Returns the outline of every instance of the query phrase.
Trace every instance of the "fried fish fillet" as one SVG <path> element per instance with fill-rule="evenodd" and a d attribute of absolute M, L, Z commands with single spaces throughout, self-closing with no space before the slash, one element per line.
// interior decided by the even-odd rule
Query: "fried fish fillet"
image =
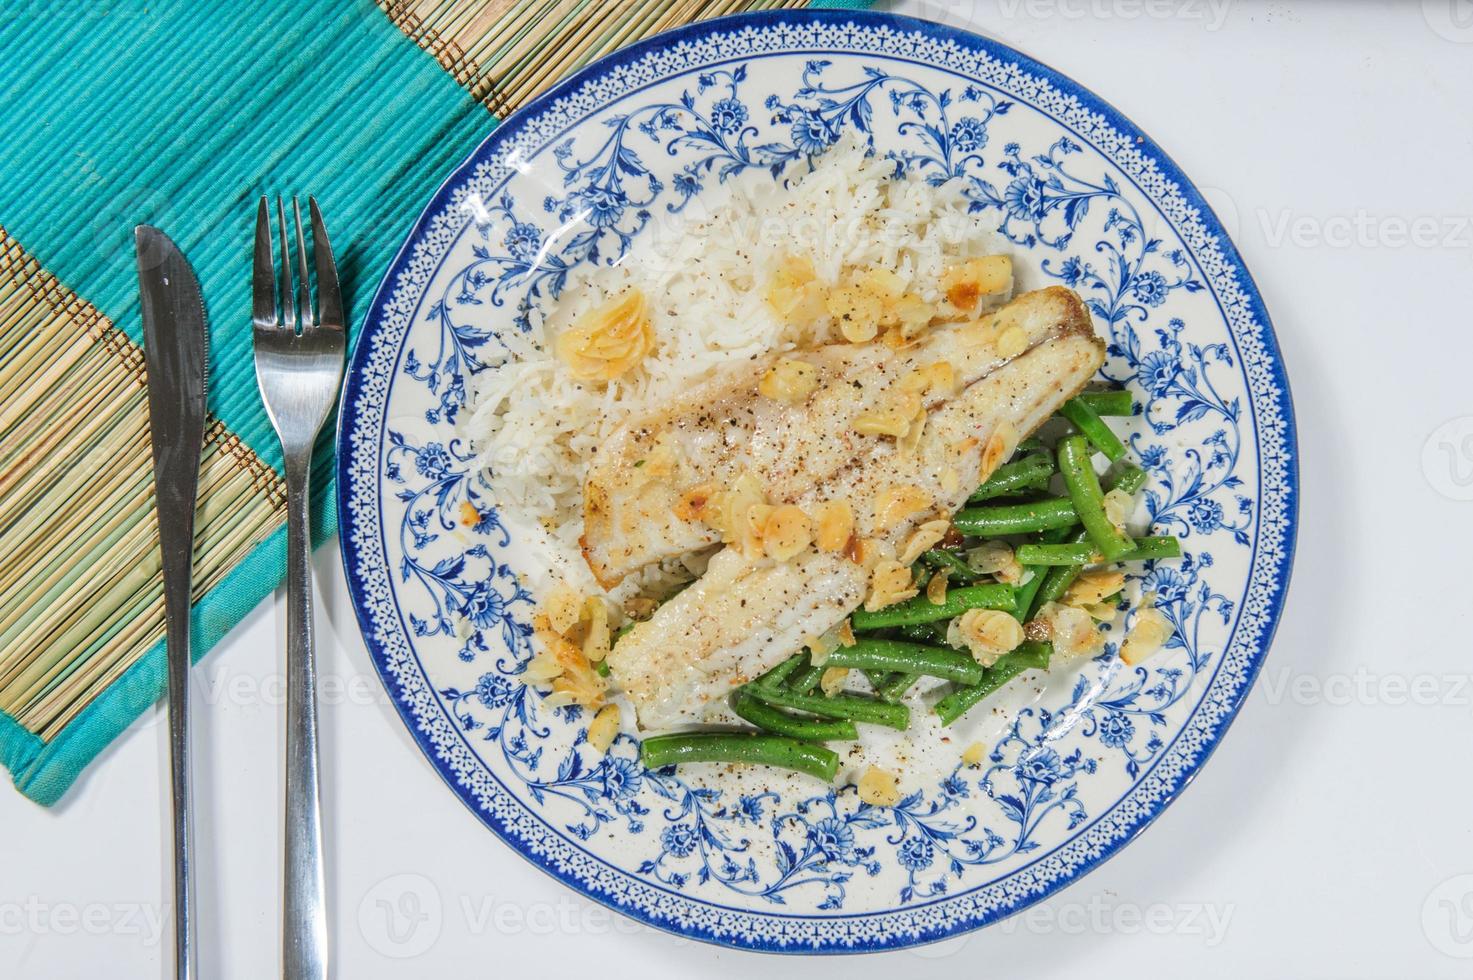
<path fill-rule="evenodd" d="M 1027 293 L 974 323 L 935 329 L 914 346 L 895 351 L 882 343 L 833 345 L 810 351 L 771 355 L 727 371 L 662 409 L 630 418 L 600 451 L 585 480 L 583 554 L 594 576 L 607 589 L 648 564 L 714 544 L 721 536 L 708 524 L 682 516 L 681 497 L 694 486 L 728 487 L 743 474 L 753 475 L 771 503 L 794 503 L 841 472 L 883 458 L 895 447 L 892 438 L 856 430 L 853 420 L 867 412 L 883 411 L 909 376 L 930 365 L 945 363 L 956 387 L 963 388 L 1006 365 L 1013 357 L 1063 333 L 1090 333 L 1088 313 L 1072 290 L 1054 287 Z M 809 364 L 817 381 L 812 393 L 797 404 L 758 395 L 759 382 L 776 363 L 786 359 Z M 924 401 L 928 412 L 946 400 L 946 395 L 931 391 Z"/>
<path fill-rule="evenodd" d="M 786 563 L 751 557 L 730 546 L 715 557 L 705 575 L 625 636 L 608 657 L 615 679 L 635 705 L 641 728 L 660 729 L 702 721 L 708 707 L 734 687 L 755 677 L 838 624 L 864 600 L 869 584 L 867 569 L 846 554 L 810 550 Z M 1002 362 L 930 412 L 920 439 L 910 448 L 888 439 L 847 461 L 821 480 L 790 486 L 790 500 L 806 510 L 826 501 L 846 500 L 855 514 L 854 536 L 899 551 L 921 523 L 949 517 L 1002 459 L 1092 377 L 1103 361 L 1103 344 L 1094 336 L 1076 296 L 1064 289 L 1049 297 L 1057 316 L 1051 327 L 1040 328 L 1030 350 Z M 886 516 L 883 501 L 899 486 L 928 503 L 897 521 Z"/>

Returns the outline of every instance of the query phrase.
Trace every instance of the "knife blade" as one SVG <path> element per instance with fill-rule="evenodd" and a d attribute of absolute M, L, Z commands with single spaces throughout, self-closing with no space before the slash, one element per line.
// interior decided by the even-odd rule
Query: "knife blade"
<path fill-rule="evenodd" d="M 174 902 L 175 918 L 175 975 L 178 980 L 194 980 L 196 974 L 193 935 L 193 839 L 189 733 L 190 608 L 194 522 L 206 407 L 207 329 L 198 280 L 184 256 L 163 231 L 141 224 L 134 229 L 139 284 L 165 605 L 173 835 L 175 848 Z"/>

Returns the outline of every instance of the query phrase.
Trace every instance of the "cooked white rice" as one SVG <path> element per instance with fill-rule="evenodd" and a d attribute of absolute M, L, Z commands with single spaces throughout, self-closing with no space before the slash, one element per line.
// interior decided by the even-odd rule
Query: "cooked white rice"
<path fill-rule="evenodd" d="M 772 272 L 788 257 L 807 257 L 821 280 L 835 282 L 853 269 L 888 268 L 899 275 L 912 293 L 936 303 L 942 269 L 964 258 L 997 252 L 996 241 L 966 210 L 966 202 L 954 185 L 933 186 L 919 179 L 893 179 L 893 161 L 867 155 L 861 141 L 843 142 L 809 168 L 804 164 L 790 168 L 786 185 L 761 171 L 739 176 L 693 200 L 681 215 L 660 214 L 619 264 L 589 269 L 568 284 L 554 306 L 503 365 L 475 377 L 467 429 L 479 466 L 487 468 L 504 515 L 543 543 L 554 572 L 585 591 L 595 588 L 579 553 L 582 485 L 590 453 L 631 414 L 655 408 L 729 364 L 766 353 L 840 339 L 829 324 L 800 331 L 779 320 L 763 295 Z M 637 368 L 607 385 L 574 380 L 552 353 L 552 339 L 585 312 L 631 286 L 647 296 L 656 346 Z M 647 575 L 645 585 L 657 584 L 670 570 Z"/>

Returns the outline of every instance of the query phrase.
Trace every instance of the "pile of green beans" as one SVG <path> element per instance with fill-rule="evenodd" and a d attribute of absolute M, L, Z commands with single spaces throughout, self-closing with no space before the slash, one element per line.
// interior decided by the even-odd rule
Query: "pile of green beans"
<path fill-rule="evenodd" d="M 923 594 L 876 611 L 857 610 L 849 617 L 854 639 L 822 656 L 799 652 L 730 694 L 729 706 L 753 731 L 660 736 L 644 740 L 642 753 L 646 766 L 658 767 L 686 762 L 742 762 L 787 768 L 832 782 L 839 757 L 820 743 L 856 740 L 861 723 L 906 730 L 911 712 L 902 699 L 925 677 L 945 682 L 943 692 L 932 708 L 943 725 L 952 724 L 1001 687 L 1029 670 L 1047 669 L 1053 651 L 1050 643 L 1029 639 L 985 668 L 966 650 L 952 647 L 947 639 L 950 622 L 974 609 L 999 610 L 1026 624 L 1047 604 L 1059 600 L 1087 566 L 1109 562 L 1153 561 L 1181 557 L 1179 540 L 1165 535 L 1133 539 L 1111 523 L 1104 510 L 1104 493 L 1117 490 L 1134 497 L 1148 481 L 1146 472 L 1126 459 L 1127 448 L 1103 418 L 1134 415 L 1136 408 L 1128 391 L 1087 389 L 1065 403 L 1058 416 L 1066 430 L 1052 446 L 1037 438 L 1024 439 L 1011 460 L 1000 466 L 968 497 L 968 505 L 952 517 L 954 537 L 925 552 L 912 568 L 916 588 L 923 589 L 930 576 L 946 575 L 950 587 L 939 604 Z M 968 548 L 994 538 L 1010 538 L 1019 575 L 1000 576 L 975 571 Z M 874 695 L 820 690 L 825 673 L 833 668 L 854 671 L 866 677 Z M 1110 464 L 1103 478 L 1096 473 L 1092 456 L 1098 451 Z"/>

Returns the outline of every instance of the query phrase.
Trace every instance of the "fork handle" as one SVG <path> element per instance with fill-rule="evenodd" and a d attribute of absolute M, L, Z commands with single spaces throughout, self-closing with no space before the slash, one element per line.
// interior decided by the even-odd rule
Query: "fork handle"
<path fill-rule="evenodd" d="M 309 514 L 310 446 L 306 451 L 285 454 L 288 518 L 286 708 L 285 770 L 286 774 L 283 927 L 283 975 L 286 980 L 325 980 L 327 973 L 327 933 L 319 783 L 316 695 L 317 685 L 313 628 Z"/>

